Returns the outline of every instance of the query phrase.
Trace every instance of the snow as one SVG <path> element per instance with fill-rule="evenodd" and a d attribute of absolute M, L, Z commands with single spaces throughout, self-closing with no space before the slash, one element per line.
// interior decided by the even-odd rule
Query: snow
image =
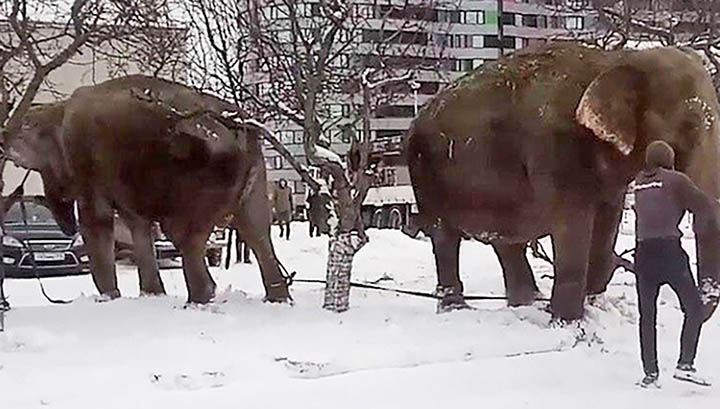
<path fill-rule="evenodd" d="M 387 204 L 412 204 L 416 203 L 413 189 L 411 185 L 399 185 L 395 186 L 391 186 L 373 187 L 369 188 L 365 199 L 363 203 L 365 205 L 370 205 L 381 206 Z"/>
<path fill-rule="evenodd" d="M 670 376 L 676 357 L 682 315 L 675 297 L 667 288 L 663 289 L 659 308 L 659 350 L 663 390 L 641 390 L 634 386 L 641 374 L 638 353 L 634 277 L 628 273 L 616 274 L 607 296 L 588 308 L 588 317 L 580 328 L 552 328 L 543 303 L 521 308 L 508 308 L 501 302 L 472 302 L 477 310 L 436 315 L 434 301 L 353 288 L 350 311 L 339 315 L 321 310 L 322 286 L 298 283 L 293 286 L 294 306 L 262 304 L 262 284 L 254 260 L 252 265 L 236 264 L 229 271 L 212 267 L 219 291 L 217 302 L 206 307 L 184 308 L 185 290 L 180 269 L 161 270 L 169 297 L 138 298 L 136 268 L 119 265 L 119 284 L 126 298 L 98 304 L 90 276 L 46 279 L 44 283 L 52 296 L 77 298 L 71 305 L 50 305 L 42 298 L 34 280 L 10 280 L 5 286 L 14 309 L 7 314 L 7 332 L 0 335 L 0 405 L 4 408 L 197 408 L 199 402 L 209 408 L 427 408 L 473 406 L 497 408 L 644 408 L 715 408 L 720 397 L 717 387 L 704 388 L 675 381 Z M 386 276 L 383 286 L 432 291 L 435 283 L 434 261 L 428 239 L 413 240 L 394 230 L 369 230 L 371 241 L 356 257 L 354 281 L 371 281 Z M 292 241 L 278 240 L 278 230 L 273 229 L 274 244 L 283 263 L 302 278 L 323 278 L 328 239 L 307 237 L 307 224 L 294 223 Z M 462 243 L 461 270 L 467 294 L 503 294 L 503 282 L 498 263 L 491 248 L 476 242 Z M 698 360 L 699 369 L 710 376 L 720 374 L 720 354 L 714 353 L 720 333 L 720 322 L 716 316 L 704 328 Z M 552 272 L 548 263 L 530 259 L 541 289 L 547 296 L 552 282 L 540 276 Z M 632 246 L 632 236 L 620 235 L 619 250 Z M 694 260 L 691 239 L 683 242 Z"/>
<path fill-rule="evenodd" d="M 343 168 L 345 168 L 345 164 L 342 160 L 339 155 L 332 151 L 328 149 L 318 145 L 315 146 L 316 152 L 316 157 L 319 159 L 338 164 Z"/>

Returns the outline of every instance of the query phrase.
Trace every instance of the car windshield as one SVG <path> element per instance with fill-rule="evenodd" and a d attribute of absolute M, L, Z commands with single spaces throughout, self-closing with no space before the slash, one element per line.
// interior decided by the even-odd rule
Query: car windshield
<path fill-rule="evenodd" d="M 25 201 L 25 205 L 27 213 L 27 223 L 30 225 L 55 225 L 57 224 L 50 210 L 45 206 L 33 201 Z M 5 216 L 4 222 L 7 224 L 23 224 L 24 222 L 19 201 L 13 205 Z"/>

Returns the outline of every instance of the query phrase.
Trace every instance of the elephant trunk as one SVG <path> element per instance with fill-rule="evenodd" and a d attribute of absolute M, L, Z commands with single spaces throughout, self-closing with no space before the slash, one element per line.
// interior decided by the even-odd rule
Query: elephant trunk
<path fill-rule="evenodd" d="M 75 235 L 78 231 L 78 226 L 77 219 L 75 215 L 74 202 L 71 198 L 67 197 L 61 183 L 57 179 L 52 172 L 41 172 L 47 203 L 55 218 L 59 226 L 64 233 L 68 235 Z"/>

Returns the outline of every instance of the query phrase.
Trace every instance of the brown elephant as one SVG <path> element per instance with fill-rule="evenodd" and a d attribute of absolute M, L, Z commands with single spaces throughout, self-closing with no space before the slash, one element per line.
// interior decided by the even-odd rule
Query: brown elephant
<path fill-rule="evenodd" d="M 486 64 L 447 87 L 426 105 L 412 123 L 406 142 L 407 159 L 420 213 L 417 222 L 431 237 L 437 266 L 440 309 L 463 307 L 463 286 L 458 274 L 458 253 L 460 238 L 472 237 L 492 245 L 501 263 L 509 305 L 529 304 L 535 299 L 538 290 L 524 250 L 528 241 L 550 234 L 553 240 L 555 276 L 551 302 L 552 314 L 562 319 L 577 319 L 583 315 L 585 295 L 603 293 L 613 273 L 615 244 L 626 187 L 642 166 L 645 148 L 651 141 L 662 139 L 677 151 L 676 168 L 687 173 L 705 192 L 717 198 L 720 192 L 718 103 L 713 85 L 700 59 L 693 51 L 675 48 L 606 51 L 571 43 L 561 43 L 522 51 L 494 63 Z M 718 280 L 720 237 L 716 227 L 698 232 L 697 242 L 700 278 Z"/>
<path fill-rule="evenodd" d="M 141 293 L 164 294 L 151 239 L 151 221 L 160 221 L 163 230 L 182 253 L 184 273 L 190 302 L 205 303 L 214 298 L 215 284 L 204 261 L 205 245 L 215 222 L 227 213 L 236 212 L 243 237 L 254 251 L 261 268 L 267 300 L 283 302 L 289 298 L 287 284 L 281 273 L 270 237 L 269 205 L 266 194 L 266 176 L 258 129 L 247 127 L 232 129 L 220 123 L 221 115 L 230 113 L 242 115 L 237 107 L 179 84 L 144 76 L 130 76 L 77 90 L 65 102 L 35 107 L 26 115 L 20 133 L 6 136 L 5 151 L 21 166 L 39 171 L 50 206 L 64 231 L 70 233 L 76 230 L 74 203 L 78 204 L 81 230 L 89 253 L 92 274 L 99 293 L 110 298 L 119 297 L 113 253 L 113 210 L 117 210 L 130 227 L 139 271 Z M 179 113 L 197 114 L 187 117 Z"/>

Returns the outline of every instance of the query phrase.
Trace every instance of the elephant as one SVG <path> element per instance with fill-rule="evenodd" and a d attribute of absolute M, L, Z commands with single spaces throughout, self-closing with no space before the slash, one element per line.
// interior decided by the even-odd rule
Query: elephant
<path fill-rule="evenodd" d="M 676 169 L 685 172 L 706 193 L 717 199 L 720 193 L 718 102 L 713 84 L 701 58 L 691 50 L 670 47 L 641 50 L 603 50 L 565 41 L 526 49 L 480 67 L 449 85 L 429 101 L 415 117 L 405 137 L 405 152 L 419 211 L 416 222 L 431 238 L 436 263 L 440 311 L 465 307 L 458 257 L 460 238 L 474 238 L 492 246 L 502 267 L 508 305 L 528 305 L 537 298 L 538 288 L 526 257 L 526 243 L 549 234 L 552 238 L 555 270 L 550 306 L 554 319 L 567 322 L 583 317 L 586 297 L 604 293 L 615 269 L 614 249 L 627 186 L 642 168 L 646 145 L 655 140 L 665 140 L 676 150 Z M 720 235 L 713 224 L 699 231 L 696 223 L 699 277 L 718 283 Z"/>
<path fill-rule="evenodd" d="M 77 202 L 80 229 L 89 254 L 92 277 L 102 297 L 111 299 L 119 297 L 113 251 L 113 218 L 115 209 L 131 228 L 139 274 L 141 292 L 145 294 L 165 294 L 159 273 L 151 236 L 151 222 L 159 221 L 163 230 L 181 252 L 189 303 L 207 303 L 213 299 L 216 286 L 204 261 L 205 245 L 215 223 L 227 214 L 235 214 L 244 239 L 253 250 L 260 265 L 267 301 L 284 302 L 289 300 L 288 284 L 282 274 L 270 237 L 269 203 L 266 193 L 266 175 L 259 128 L 248 126 L 230 127 L 220 119 L 229 116 L 245 117 L 238 107 L 180 84 L 142 75 L 133 75 L 77 89 L 66 101 L 33 107 L 25 116 L 20 131 L 13 135 L 6 135 L 5 151 L 17 164 L 40 173 L 50 207 L 63 231 L 74 234 L 78 227 L 74 209 Z"/>

